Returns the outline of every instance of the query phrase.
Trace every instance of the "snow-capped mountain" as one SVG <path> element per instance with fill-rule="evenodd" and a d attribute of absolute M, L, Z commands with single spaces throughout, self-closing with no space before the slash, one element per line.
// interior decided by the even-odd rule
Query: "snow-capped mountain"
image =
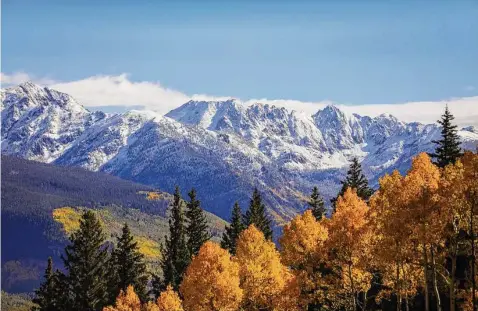
<path fill-rule="evenodd" d="M 404 123 L 387 114 L 373 118 L 345 113 L 334 106 L 328 106 L 312 116 L 260 103 L 245 105 L 238 100 L 212 101 L 191 101 L 163 116 L 153 112 L 133 111 L 122 114 L 109 114 L 88 111 L 68 95 L 29 83 L 1 91 L 2 109 L 2 152 L 30 159 L 62 165 L 73 165 L 106 172 L 139 182 L 156 186 L 171 192 L 176 184 L 185 192 L 192 187 L 196 188 L 206 209 L 226 219 L 235 200 L 239 201 L 245 209 L 252 187 L 258 186 L 264 195 L 271 215 L 279 223 L 305 207 L 304 200 L 313 186 L 317 184 L 327 199 L 336 194 L 340 180 L 351 158 L 356 155 L 361 161 L 372 184 L 376 184 L 379 176 L 396 168 L 403 172 L 409 167 L 411 158 L 419 152 L 433 150 L 432 140 L 439 138 L 440 130 L 436 124 Z M 478 141 L 478 130 L 469 126 L 459 131 L 463 148 L 474 149 Z"/>

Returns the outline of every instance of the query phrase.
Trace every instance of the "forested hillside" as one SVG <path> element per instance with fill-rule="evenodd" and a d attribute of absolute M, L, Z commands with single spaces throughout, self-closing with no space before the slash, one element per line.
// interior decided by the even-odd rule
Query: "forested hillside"
<path fill-rule="evenodd" d="M 167 232 L 167 212 L 172 195 L 158 191 L 150 187 L 124 180 L 107 174 L 89 171 L 76 167 L 63 167 L 2 155 L 1 195 L 2 211 L 2 289 L 11 292 L 30 292 L 38 286 L 41 273 L 45 266 L 45 258 L 51 256 L 59 262 L 59 255 L 70 233 L 77 227 L 82 213 L 86 209 L 94 209 L 106 228 L 110 241 L 119 234 L 123 223 L 129 224 L 149 262 L 157 262 L 159 255 L 159 243 Z M 206 213 L 207 220 L 210 225 L 211 232 L 216 238 L 221 235 L 225 222 L 212 214 Z"/>

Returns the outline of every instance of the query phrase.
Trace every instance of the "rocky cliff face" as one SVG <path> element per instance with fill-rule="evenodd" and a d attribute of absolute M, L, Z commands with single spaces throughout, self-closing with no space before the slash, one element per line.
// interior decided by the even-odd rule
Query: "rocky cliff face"
<path fill-rule="evenodd" d="M 163 116 L 151 112 L 137 111 L 110 115 L 100 112 L 90 112 L 68 95 L 29 83 L 2 91 L 2 152 L 28 159 L 70 166 L 81 166 L 94 171 L 103 171 L 139 182 L 156 186 L 170 192 L 177 184 L 185 191 L 195 186 L 206 209 L 226 218 L 236 199 L 245 207 L 253 187 L 257 186 L 264 194 L 271 216 L 279 223 L 305 207 L 304 200 L 313 186 L 318 185 L 322 193 L 328 198 L 336 194 L 339 181 L 351 158 L 357 156 L 361 161 L 372 184 L 376 184 L 379 176 L 394 169 L 406 171 L 413 156 L 422 151 L 432 151 L 432 140 L 438 138 L 440 129 L 436 124 L 405 123 L 388 114 L 373 118 L 345 113 L 334 106 L 328 106 L 311 116 L 259 103 L 247 106 L 236 100 L 217 101 L 213 102 L 191 101 Z M 459 131 L 465 149 L 474 149 L 478 140 L 478 131 L 470 126 Z"/>

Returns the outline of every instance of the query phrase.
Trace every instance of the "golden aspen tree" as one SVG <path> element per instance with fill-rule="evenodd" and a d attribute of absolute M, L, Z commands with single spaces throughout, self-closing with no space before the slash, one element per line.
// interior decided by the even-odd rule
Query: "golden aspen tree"
<path fill-rule="evenodd" d="M 239 266 L 237 262 L 233 261 L 228 251 L 223 249 L 216 243 L 208 241 L 202 245 L 197 256 L 194 257 L 186 272 L 180 287 L 180 291 L 183 297 L 183 303 L 185 311 L 234 311 L 238 309 L 242 300 L 243 292 L 240 287 L 239 272 Z"/>
<path fill-rule="evenodd" d="M 447 242 L 447 254 L 450 264 L 449 270 L 445 265 L 442 265 L 440 274 L 448 288 L 449 292 L 450 310 L 455 311 L 456 297 L 456 277 L 457 262 L 460 251 L 463 249 L 464 239 L 460 237 L 460 232 L 467 232 L 469 220 L 468 222 L 469 209 L 465 195 L 466 189 L 465 170 L 461 161 L 457 160 L 455 164 L 451 164 L 445 167 L 439 185 L 439 205 L 442 209 L 442 218 L 446 223 L 443 228 L 443 235 Z"/>
<path fill-rule="evenodd" d="M 155 302 L 151 301 L 146 302 L 148 303 L 143 304 L 142 311 L 158 311 L 160 310 L 158 305 Z"/>
<path fill-rule="evenodd" d="M 429 156 L 425 153 L 421 153 L 413 159 L 411 168 L 404 179 L 404 184 L 403 193 L 405 202 L 404 207 L 407 213 L 408 225 L 411 229 L 414 240 L 422 254 L 423 280 L 423 284 L 425 299 L 425 310 L 429 311 L 429 295 L 428 293 L 429 283 L 428 279 L 431 275 L 433 289 L 435 293 L 437 305 L 437 310 L 441 311 L 441 301 L 436 278 L 437 254 L 439 248 L 443 242 L 439 234 L 443 225 L 437 201 L 437 191 L 440 178 L 440 172 L 438 167 L 433 164 Z"/>
<path fill-rule="evenodd" d="M 344 299 L 347 303 L 345 307 L 352 310 L 356 310 L 359 305 L 358 297 L 361 292 L 366 294 L 370 287 L 372 276 L 368 269 L 366 260 L 370 243 L 370 234 L 366 216 L 368 212 L 367 204 L 361 199 L 357 195 L 354 189 L 347 188 L 343 196 L 339 197 L 336 203 L 336 211 L 328 223 L 329 237 L 327 241 L 328 247 L 331 254 L 330 260 L 339 277 L 335 287 L 335 293 L 338 299 Z M 365 303 L 363 303 L 361 308 L 365 308 Z"/>
<path fill-rule="evenodd" d="M 141 311 L 141 302 L 138 296 L 135 292 L 133 286 L 129 285 L 124 293 L 122 289 L 116 300 L 115 306 L 110 306 L 103 308 L 103 311 Z"/>
<path fill-rule="evenodd" d="M 371 264 L 380 271 L 381 278 L 385 289 L 380 292 L 377 300 L 384 298 L 389 298 L 392 294 L 396 295 L 397 306 L 396 307 L 397 311 L 402 310 L 402 302 L 403 300 L 408 311 L 409 298 L 415 295 L 418 287 L 418 283 L 421 278 L 422 270 L 413 264 L 416 252 L 410 240 L 410 231 L 406 211 L 403 207 L 403 178 L 398 171 L 394 171 L 391 175 L 385 175 L 379 181 L 379 189 L 370 200 L 370 209 L 368 215 L 369 226 L 372 232 L 372 236 L 371 243 L 372 247 L 371 254 Z"/>
<path fill-rule="evenodd" d="M 292 271 L 296 275 L 301 292 L 301 301 L 305 304 L 310 304 L 315 305 L 319 304 L 324 300 L 323 293 L 320 289 L 324 288 L 322 271 L 326 261 L 326 249 L 324 245 L 328 235 L 327 227 L 323 224 L 327 221 L 324 217 L 318 222 L 311 210 L 307 210 L 303 215 L 298 215 L 289 223 L 284 227 L 282 236 L 279 241 L 281 248 L 281 258 L 283 263 L 287 266 L 291 267 Z"/>
<path fill-rule="evenodd" d="M 166 290 L 160 293 L 160 294 L 156 302 L 158 307 L 159 311 L 184 311 L 181 300 L 177 293 L 173 290 L 172 286 L 168 285 Z"/>
<path fill-rule="evenodd" d="M 474 311 L 478 309 L 476 295 L 478 291 L 476 287 L 476 280 L 477 282 L 476 271 L 477 265 L 475 249 L 476 247 L 475 243 L 476 235 L 476 217 L 478 214 L 478 154 L 470 152 L 465 152 L 462 158 L 464 169 L 464 182 L 463 186 L 465 195 L 465 200 L 468 211 L 467 215 L 468 219 L 468 234 L 471 238 L 471 269 L 472 267 L 471 276 L 472 286 L 471 295 L 472 307 Z"/>
<path fill-rule="evenodd" d="M 277 251 L 273 242 L 265 239 L 264 234 L 252 224 L 248 229 L 244 230 L 240 235 L 237 241 L 236 258 L 239 265 L 240 284 L 244 292 L 243 307 L 247 310 L 294 310 L 298 309 L 298 286 L 294 286 L 296 283 L 295 278 L 291 272 L 281 262 L 279 252 Z"/>

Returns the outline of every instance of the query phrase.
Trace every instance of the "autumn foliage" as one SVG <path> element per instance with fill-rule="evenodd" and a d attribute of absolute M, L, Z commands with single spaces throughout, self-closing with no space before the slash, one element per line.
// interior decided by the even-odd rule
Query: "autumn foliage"
<path fill-rule="evenodd" d="M 408 310 L 417 302 L 422 310 L 473 310 L 477 305 L 475 243 L 478 208 L 478 154 L 466 152 L 462 157 L 442 168 L 435 165 L 427 154 L 421 153 L 415 157 L 409 170 L 404 176 L 396 171 L 381 177 L 377 190 L 367 202 L 352 188 L 347 188 L 335 202 L 335 212 L 328 218 L 315 216 L 311 209 L 297 216 L 284 226 L 278 247 L 253 224 L 243 230 L 240 218 L 240 209 L 236 208 L 237 220 L 241 230 L 237 230 L 237 239 L 228 241 L 235 246 L 226 250 L 213 241 L 204 242 L 190 262 L 181 278 L 178 292 L 168 285 L 155 301 L 141 301 L 131 285 L 119 293 L 114 306 L 105 307 L 103 311 L 233 311 L 238 310 L 259 311 L 330 310 L 379 310 L 384 303 L 392 304 L 395 310 Z M 459 267 L 459 260 L 466 263 L 466 267 Z M 461 268 L 463 273 L 456 273 Z"/>
<path fill-rule="evenodd" d="M 160 295 L 157 300 L 157 304 L 158 308 L 159 311 L 183 311 L 182 302 L 177 293 L 173 290 L 171 286 L 168 286 L 166 290 L 160 293 Z"/>
<path fill-rule="evenodd" d="M 140 300 L 138 296 L 135 292 L 133 286 L 129 285 L 125 291 L 121 291 L 116 300 L 115 306 L 104 307 L 103 311 L 141 311 L 141 304 Z"/>
<path fill-rule="evenodd" d="M 237 244 L 236 259 L 239 264 L 240 285 L 244 292 L 243 306 L 249 310 L 294 310 L 297 306 L 296 299 L 298 299 L 298 287 L 294 276 L 288 268 L 281 263 L 280 255 L 272 241 L 266 240 L 263 233 L 252 224 L 248 229 L 244 230 L 240 235 Z"/>
<path fill-rule="evenodd" d="M 239 266 L 237 262 L 232 259 L 228 251 L 221 248 L 217 243 L 211 242 L 207 242 L 202 245 L 199 251 L 198 255 L 194 257 L 187 270 L 180 288 L 180 292 L 184 298 L 184 307 L 186 311 L 212 311 L 217 310 L 230 311 L 237 310 L 241 303 L 243 296 L 243 291 L 240 287 L 239 272 Z"/>
<path fill-rule="evenodd" d="M 133 286 L 128 286 L 125 292 L 121 291 L 116 300 L 115 306 L 109 306 L 104 308 L 103 311 L 184 311 L 181 300 L 176 292 L 172 290 L 172 286 L 168 286 L 166 290 L 161 293 L 156 302 L 150 301 L 142 304 L 138 296 L 135 292 Z"/>

